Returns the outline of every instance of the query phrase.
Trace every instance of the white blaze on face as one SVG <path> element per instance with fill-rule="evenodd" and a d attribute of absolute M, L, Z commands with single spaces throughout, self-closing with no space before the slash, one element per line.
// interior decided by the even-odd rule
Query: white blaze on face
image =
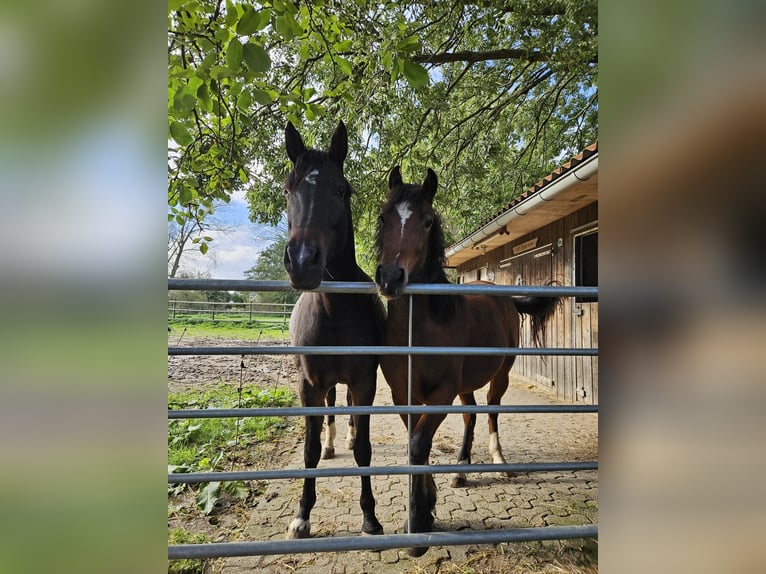
<path fill-rule="evenodd" d="M 305 176 L 304 181 L 312 185 L 316 185 L 316 177 L 319 173 L 318 169 L 314 169 Z"/>
<path fill-rule="evenodd" d="M 408 219 L 413 213 L 408 202 L 404 202 L 397 204 L 396 208 L 400 217 L 401 225 L 401 237 L 403 237 L 404 233 L 405 224 Z"/>

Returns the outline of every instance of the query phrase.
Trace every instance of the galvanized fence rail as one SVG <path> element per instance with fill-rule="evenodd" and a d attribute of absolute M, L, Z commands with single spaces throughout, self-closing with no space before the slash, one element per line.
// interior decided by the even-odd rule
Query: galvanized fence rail
<path fill-rule="evenodd" d="M 477 544 L 598 537 L 598 525 L 582 525 L 439 533 L 428 533 L 316 539 L 172 545 L 168 547 L 168 559 L 205 558 L 361 550 L 382 550 L 395 548 Z M 309 469 L 184 473 L 168 474 L 168 483 L 197 483 L 217 481 L 270 480 L 321 477 L 438 474 L 460 472 L 540 472 L 598 470 L 598 462 L 549 462 L 548 463 L 421 465 Z M 455 405 L 433 406 L 411 405 L 411 387 L 408 406 L 288 407 L 272 408 L 168 410 L 168 420 L 204 418 L 227 418 L 279 416 L 310 416 L 366 414 L 388 414 L 456 413 L 598 413 L 597 405 Z M 407 355 L 410 360 L 410 379 L 412 357 L 416 355 L 539 355 L 554 356 L 573 355 L 596 356 L 599 349 L 572 348 L 466 347 L 416 347 L 410 346 L 362 346 L 354 348 L 279 346 L 189 347 L 168 347 L 170 356 L 189 355 L 324 354 L 350 355 L 354 354 Z M 588 287 L 422 284 L 406 286 L 404 293 L 410 297 L 410 311 L 415 296 L 421 294 L 481 294 L 499 296 L 581 296 L 598 298 L 598 288 Z M 287 291 L 292 287 L 285 281 L 218 280 L 214 279 L 168 279 L 168 290 L 185 290 Z M 315 291 L 334 293 L 377 293 L 373 283 L 330 282 L 321 284 Z"/>

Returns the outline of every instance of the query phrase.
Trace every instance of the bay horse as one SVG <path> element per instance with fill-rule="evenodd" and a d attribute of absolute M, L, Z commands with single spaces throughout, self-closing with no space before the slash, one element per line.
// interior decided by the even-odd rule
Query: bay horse
<path fill-rule="evenodd" d="M 376 239 L 378 258 L 375 280 L 380 294 L 388 300 L 388 314 L 384 328 L 383 345 L 408 346 L 409 297 L 399 297 L 404 287 L 412 283 L 449 283 L 444 271 L 444 240 L 440 216 L 433 210 L 433 200 L 437 187 L 437 176 L 430 168 L 422 185 L 403 183 L 399 167 L 394 167 L 389 176 L 389 193 L 379 218 Z M 485 295 L 419 295 L 414 297 L 412 345 L 417 346 L 455 346 L 518 347 L 521 313 L 530 314 L 533 338 L 539 346 L 547 321 L 554 312 L 560 298 L 536 297 L 501 297 Z M 463 405 L 477 405 L 473 393 L 490 381 L 487 404 L 498 405 L 509 384 L 509 373 L 516 356 L 426 356 L 412 357 L 412 396 L 414 404 L 450 405 L 458 395 Z M 409 532 L 426 532 L 432 530 L 437 488 L 431 474 L 413 476 L 410 503 Z M 428 465 L 434 434 L 447 415 L 441 414 L 413 415 L 410 445 L 410 465 Z M 396 405 L 407 405 L 408 356 L 381 355 L 380 365 Z M 476 414 L 463 414 L 465 429 L 457 464 L 470 464 Z M 489 449 L 494 463 L 505 463 L 498 437 L 497 414 L 489 414 Z M 452 487 L 466 485 L 465 475 L 454 475 L 451 482 Z M 409 548 L 409 554 L 419 556 L 426 552 L 427 548 Z M 402 419 L 407 427 L 407 416 L 402 414 Z"/>
<path fill-rule="evenodd" d="M 339 294 L 312 292 L 323 281 L 372 282 L 356 263 L 350 200 L 353 189 L 344 176 L 344 162 L 348 149 L 346 128 L 341 120 L 334 132 L 328 152 L 306 148 L 300 135 L 291 122 L 285 128 L 286 152 L 293 165 L 284 185 L 287 199 L 288 239 L 284 255 L 284 265 L 293 288 L 304 291 L 293 309 L 289 329 L 291 344 L 295 346 L 374 346 L 380 344 L 385 311 L 379 297 L 373 294 Z M 327 400 L 334 404 L 336 383 L 346 384 L 354 405 L 372 405 L 376 390 L 377 356 L 371 355 L 298 355 L 300 397 L 302 406 L 321 406 Z M 316 478 L 305 478 L 299 508 L 286 533 L 286 538 L 305 538 L 311 535 L 310 514 L 316 500 Z M 320 459 L 322 416 L 310 416 L 305 419 L 304 463 L 306 468 L 317 468 Z M 369 415 L 354 415 L 355 439 L 353 443 L 354 458 L 358 466 L 370 466 L 371 446 L 369 432 Z M 376 516 L 370 477 L 361 477 L 360 505 L 363 513 L 362 531 L 366 534 L 380 534 L 383 530 Z M 334 425 L 328 425 L 328 440 L 334 433 Z"/>

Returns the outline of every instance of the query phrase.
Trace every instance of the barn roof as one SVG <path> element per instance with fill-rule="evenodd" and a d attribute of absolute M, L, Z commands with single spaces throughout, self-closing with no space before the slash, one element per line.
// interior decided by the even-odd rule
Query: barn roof
<path fill-rule="evenodd" d="M 486 219 L 468 234 L 447 248 L 447 266 L 456 266 L 481 255 L 487 250 L 491 250 L 561 218 L 597 200 L 598 196 L 598 142 L 589 146 L 523 192 L 512 199 L 500 209 Z M 578 173 L 585 172 L 585 165 L 589 166 L 587 177 L 578 177 Z"/>

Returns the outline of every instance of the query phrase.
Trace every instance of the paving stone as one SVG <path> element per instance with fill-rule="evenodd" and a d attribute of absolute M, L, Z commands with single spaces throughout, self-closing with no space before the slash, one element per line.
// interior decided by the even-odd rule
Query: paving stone
<path fill-rule="evenodd" d="M 450 475 L 434 475 L 438 491 L 435 529 L 449 532 L 465 529 L 536 527 L 551 525 L 589 524 L 598 522 L 598 471 L 552 473 L 522 473 L 512 478 L 502 477 L 494 473 L 471 474 L 468 487 L 455 489 L 449 486 Z M 439 572 L 468 559 L 472 553 L 498 550 L 492 545 L 465 547 L 432 548 L 421 558 L 411 558 L 404 549 L 339 553 L 231 558 L 227 560 L 222 571 L 226 574 L 299 572 L 328 574 L 406 572 Z M 596 416 L 577 422 L 576 415 L 557 415 L 553 419 L 538 415 L 500 416 L 500 436 L 508 462 L 594 460 L 598 457 Z M 360 536 L 362 515 L 358 500 L 360 491 L 359 477 L 317 480 L 317 504 L 312 513 L 312 530 L 315 536 Z M 267 495 L 254 510 L 251 520 L 237 540 L 281 540 L 298 507 L 303 481 L 280 481 L 267 489 Z M 408 477 L 398 475 L 372 477 L 373 492 L 376 499 L 376 513 L 387 534 L 401 533 L 406 516 Z M 398 466 L 406 463 L 406 434 L 400 420 L 385 415 L 372 418 L 373 466 Z M 435 436 L 432 463 L 453 464 L 463 433 L 462 416 L 448 416 Z M 525 385 L 511 383 L 503 404 L 557 404 L 554 400 L 526 389 Z M 476 426 L 473 459 L 475 463 L 489 463 L 487 424 L 481 423 Z M 337 440 L 336 459 L 321 462 L 320 467 L 353 466 L 353 455 L 345 450 L 345 440 Z M 291 458 L 290 467 L 302 468 L 302 443 L 299 439 L 289 450 Z M 380 377 L 375 405 L 391 404 L 389 388 Z M 338 436 L 345 439 L 344 421 L 339 423 Z M 562 437 L 577 437 L 576 442 Z M 481 402 L 483 393 L 476 397 Z"/>

